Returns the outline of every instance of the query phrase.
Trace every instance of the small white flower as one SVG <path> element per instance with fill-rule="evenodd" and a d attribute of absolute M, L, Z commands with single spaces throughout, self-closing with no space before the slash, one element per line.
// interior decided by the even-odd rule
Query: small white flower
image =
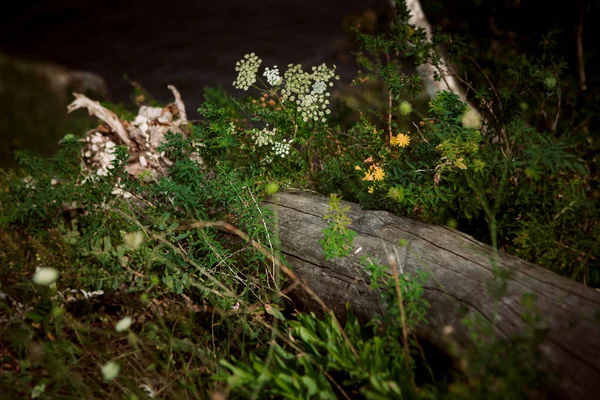
<path fill-rule="evenodd" d="M 245 55 L 243 59 L 237 62 L 235 70 L 239 73 L 236 79 L 233 83 L 233 86 L 238 89 L 247 90 L 252 85 L 256 82 L 256 75 L 262 60 L 255 55 L 255 53 L 251 53 Z"/>
<path fill-rule="evenodd" d="M 44 384 L 37 384 L 33 389 L 31 394 L 31 398 L 34 399 L 40 397 L 45 391 L 46 385 Z"/>
<path fill-rule="evenodd" d="M 322 81 L 316 81 L 313 85 L 312 89 L 312 93 L 317 94 L 323 94 L 327 89 L 327 85 Z"/>
<path fill-rule="evenodd" d="M 118 332 L 122 332 L 128 330 L 132 324 L 132 318 L 128 316 L 122 319 L 116 324 L 115 329 Z"/>
<path fill-rule="evenodd" d="M 57 280 L 59 274 L 57 270 L 53 268 L 38 267 L 33 277 L 33 282 L 39 285 L 45 286 L 49 286 Z"/>
<path fill-rule="evenodd" d="M 125 246 L 129 248 L 134 250 L 138 248 L 142 244 L 143 240 L 143 236 L 142 232 L 138 231 L 134 231 L 136 232 L 131 232 L 124 235 L 124 242 Z"/>
<path fill-rule="evenodd" d="M 285 156 L 289 155 L 291 147 L 291 143 L 293 142 L 293 139 L 287 140 L 284 139 L 280 142 L 275 142 L 272 147 L 273 152 L 274 152 L 276 157 L 279 156 L 282 158 L 285 158 Z"/>
<path fill-rule="evenodd" d="M 111 360 L 102 366 L 101 371 L 103 376 L 105 380 L 109 381 L 115 379 L 118 375 L 120 371 L 120 365 L 116 362 Z"/>
<path fill-rule="evenodd" d="M 277 127 L 272 130 L 268 130 L 268 125 L 260 131 L 258 131 L 255 129 L 251 132 L 256 145 L 259 147 L 270 145 L 274 142 L 274 138 L 277 133 Z"/>
<path fill-rule="evenodd" d="M 271 69 L 270 70 L 267 66 L 263 74 L 267 79 L 267 82 L 272 86 L 276 86 L 280 84 L 282 80 L 282 79 L 279 74 L 279 70 L 277 66 L 276 65 Z"/>
<path fill-rule="evenodd" d="M 481 124 L 481 118 L 478 112 L 472 108 L 468 108 L 468 110 L 462 115 L 461 119 L 461 123 L 464 128 L 472 129 L 476 129 L 480 128 Z"/>

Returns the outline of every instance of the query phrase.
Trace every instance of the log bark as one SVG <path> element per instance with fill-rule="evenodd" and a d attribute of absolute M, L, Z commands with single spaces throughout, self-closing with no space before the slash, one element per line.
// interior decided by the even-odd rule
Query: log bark
<path fill-rule="evenodd" d="M 498 268 L 509 273 L 505 294 L 498 299 L 488 293 L 488 285 L 494 277 L 491 261 L 494 249 L 456 230 L 441 226 L 432 226 L 382 211 L 362 211 L 359 205 L 342 201 L 343 205 L 351 205 L 351 210 L 347 214 L 352 220 L 351 228 L 359 234 L 354 240 L 354 249 L 362 248 L 362 252 L 326 262 L 319 241 L 323 236 L 322 230 L 328 225 L 322 218 L 327 212 L 329 198 L 312 193 L 295 190 L 289 190 L 275 195 L 267 202 L 276 213 L 283 254 L 295 273 L 313 289 L 338 316 L 344 319 L 345 303 L 350 302 L 353 312 L 364 321 L 384 312 L 378 294 L 370 291 L 366 282 L 362 278 L 360 256 L 366 254 L 385 262 L 389 253 L 398 254 L 398 268 L 404 273 L 413 273 L 423 269 L 428 272 L 429 278 L 425 284 L 425 297 L 429 302 L 428 323 L 419 327 L 417 335 L 442 350 L 449 351 L 449 343 L 443 336 L 444 328 L 451 327 L 453 342 L 464 348 L 469 345 L 467 330 L 460 321 L 467 314 L 477 315 L 491 322 L 497 333 L 504 337 L 516 336 L 525 329 L 523 295 L 528 292 L 534 295 L 536 308 L 548 333 L 540 348 L 545 361 L 543 368 L 556 375 L 557 398 L 576 399 L 595 398 L 600 391 L 600 292 L 555 274 L 546 269 L 502 252 L 498 256 Z M 296 288 L 294 299 L 306 309 L 313 311 L 318 309 L 310 298 Z M 398 245 L 401 238 L 407 242 L 405 246 Z"/>

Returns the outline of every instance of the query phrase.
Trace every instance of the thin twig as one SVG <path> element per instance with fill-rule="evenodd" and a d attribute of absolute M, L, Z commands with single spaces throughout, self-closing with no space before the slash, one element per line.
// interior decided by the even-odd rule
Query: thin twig
<path fill-rule="evenodd" d="M 426 138 L 425 138 L 420 130 L 419 126 L 415 123 L 413 121 L 413 124 L 416 128 L 419 133 L 424 141 L 424 142 L 429 143 Z"/>

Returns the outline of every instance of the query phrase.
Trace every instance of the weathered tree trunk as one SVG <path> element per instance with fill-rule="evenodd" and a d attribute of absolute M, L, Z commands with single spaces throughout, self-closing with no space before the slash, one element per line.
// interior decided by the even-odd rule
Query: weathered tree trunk
<path fill-rule="evenodd" d="M 446 227 L 429 225 L 381 211 L 362 211 L 357 204 L 342 202 L 353 207 L 347 214 L 352 220 L 351 228 L 359 234 L 354 241 L 354 249 L 363 248 L 359 255 L 352 253 L 346 258 L 325 261 L 319 239 L 323 237 L 322 229 L 328 224 L 322 219 L 328 209 L 328 198 L 307 192 L 292 190 L 277 194 L 268 201 L 277 214 L 283 253 L 297 275 L 303 280 L 343 319 L 346 302 L 350 302 L 354 313 L 361 319 L 370 319 L 382 312 L 379 296 L 371 291 L 361 277 L 360 255 L 368 254 L 385 263 L 389 253 L 398 254 L 398 269 L 405 273 L 423 269 L 430 274 L 425 284 L 425 297 L 430 303 L 428 322 L 419 328 L 417 335 L 443 350 L 448 350 L 448 341 L 443 338 L 444 327 L 452 327 L 452 341 L 464 347 L 469 344 L 467 330 L 459 321 L 467 314 L 475 314 L 491 321 L 497 333 L 505 337 L 517 335 L 525 329 L 523 295 L 528 292 L 535 296 L 535 306 L 549 333 L 540 347 L 546 361 L 545 369 L 556 374 L 558 398 L 581 399 L 596 398 L 600 392 L 600 293 L 594 290 L 555 274 L 541 267 L 501 252 L 498 257 L 498 267 L 508 273 L 506 292 L 498 299 L 489 294 L 488 285 L 494 278 L 491 260 L 493 256 L 492 248 L 476 241 L 467 235 Z M 315 302 L 296 288 L 295 297 L 306 309 L 316 310 Z M 398 245 L 401 238 L 407 242 L 405 246 Z"/>

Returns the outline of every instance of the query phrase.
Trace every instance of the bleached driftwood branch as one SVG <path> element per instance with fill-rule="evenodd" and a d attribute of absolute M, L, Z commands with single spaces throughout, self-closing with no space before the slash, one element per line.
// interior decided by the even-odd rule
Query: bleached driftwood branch
<path fill-rule="evenodd" d="M 181 96 L 177 89 L 172 85 L 168 85 L 168 89 L 172 92 L 175 99 L 175 103 L 178 109 L 179 113 L 179 120 L 174 123 L 177 125 L 185 125 L 188 123 L 185 106 L 181 98 Z"/>
<path fill-rule="evenodd" d="M 424 79 L 426 84 L 428 94 L 431 98 L 438 92 L 444 90 L 450 91 L 458 95 L 465 103 L 467 100 L 465 91 L 461 88 L 455 76 L 449 71 L 447 59 L 443 54 L 440 54 L 440 63 L 437 67 L 429 63 L 417 67 L 417 70 Z M 419 0 L 406 0 L 406 4 L 411 16 L 409 20 L 409 23 L 425 30 L 427 39 L 431 41 L 433 34 L 432 27 L 423 11 Z M 437 82 L 433 77 L 436 72 L 443 78 Z M 392 5 L 395 2 L 391 0 Z"/>
<path fill-rule="evenodd" d="M 123 125 L 117 116 L 111 111 L 102 106 L 99 102 L 92 100 L 81 94 L 73 93 L 75 100 L 67 106 L 68 113 L 69 113 L 78 109 L 85 108 L 88 110 L 89 114 L 97 117 L 108 125 L 115 133 L 123 143 L 129 146 L 131 142 Z"/>
<path fill-rule="evenodd" d="M 121 121 L 114 113 L 97 102 L 92 100 L 81 94 L 74 93 L 75 101 L 68 105 L 68 113 L 81 108 L 86 108 L 90 114 L 95 116 L 108 125 L 108 129 L 101 126 L 89 132 L 83 140 L 85 144 L 82 153 L 87 167 L 96 170 L 97 174 L 106 175 L 112 167 L 112 162 L 115 158 L 114 150 L 119 141 L 126 145 L 129 154 L 129 158 L 125 170 L 136 178 L 144 171 L 150 172 L 153 179 L 166 174 L 166 167 L 172 166 L 173 162 L 165 157 L 164 152 L 158 152 L 159 146 L 163 143 L 165 134 L 169 131 L 175 133 L 184 133 L 181 127 L 188 123 L 184 104 L 178 91 L 173 85 L 168 86 L 174 96 L 176 102 L 165 107 L 155 107 L 141 106 L 134 121 Z M 202 163 L 201 157 L 195 157 L 196 162 Z M 173 108 L 178 108 L 179 119 L 173 116 L 178 113 Z"/>
<path fill-rule="evenodd" d="M 475 112 L 479 120 L 483 120 L 481 115 L 468 99 L 466 95 L 466 91 L 461 87 L 444 54 L 439 53 L 440 61 L 438 65 L 434 65 L 430 63 L 423 64 L 417 67 L 418 72 L 424 80 L 426 91 L 430 98 L 433 98 L 437 92 L 445 90 L 453 92 Z M 410 12 L 410 16 L 409 23 L 425 30 L 427 39 L 431 40 L 433 36 L 433 30 L 431 25 L 427 19 L 419 0 L 405 0 L 407 8 Z M 443 78 L 438 81 L 434 79 L 436 73 Z M 395 9 L 395 0 L 390 0 L 391 7 Z"/>

